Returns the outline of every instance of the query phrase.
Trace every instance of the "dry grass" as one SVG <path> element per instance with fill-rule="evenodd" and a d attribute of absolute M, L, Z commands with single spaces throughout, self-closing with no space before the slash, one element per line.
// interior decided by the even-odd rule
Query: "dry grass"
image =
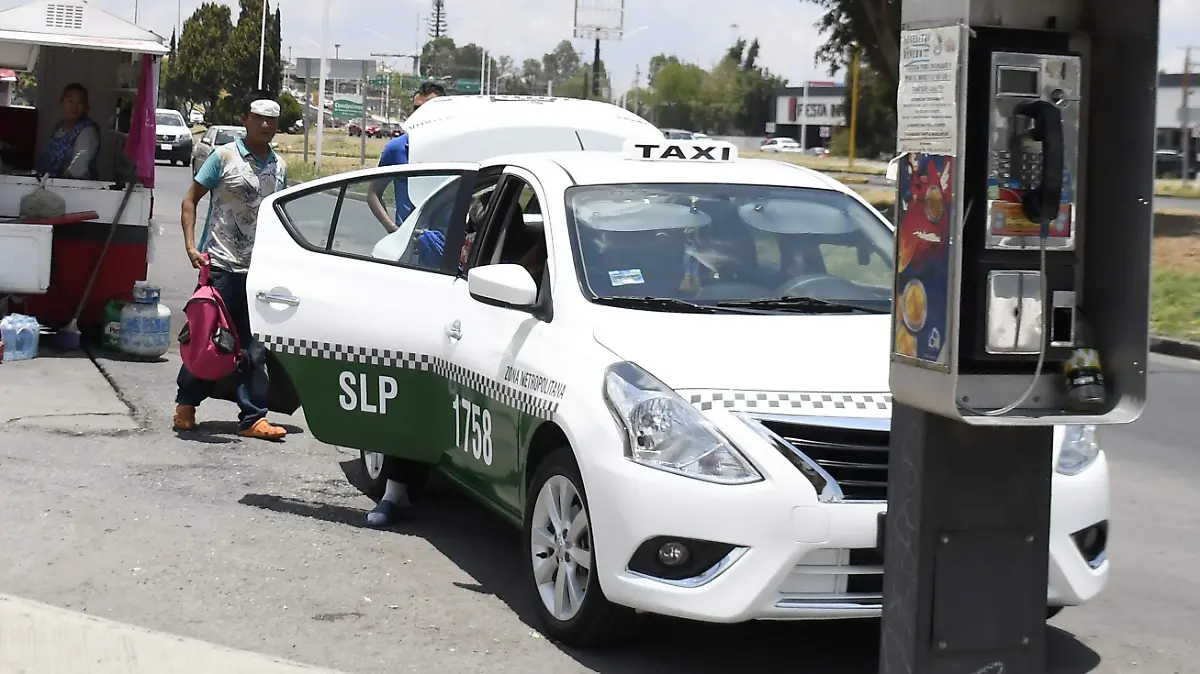
<path fill-rule="evenodd" d="M 360 156 L 361 144 L 361 139 L 357 137 L 349 137 L 343 129 L 331 129 L 326 132 L 322 140 L 324 157 L 338 156 L 351 157 L 356 159 Z M 303 151 L 304 136 L 300 134 L 278 134 L 274 141 L 279 144 L 278 150 L 284 153 L 301 155 Z M 383 149 L 389 139 L 367 138 L 366 143 L 366 156 L 369 164 L 375 164 Z M 316 133 L 310 133 L 309 140 L 310 158 L 316 149 Z"/>
<path fill-rule="evenodd" d="M 1163 196 L 1181 198 L 1200 198 L 1200 181 L 1193 180 L 1185 183 L 1181 180 L 1171 180 L 1161 179 L 1155 181 L 1155 192 L 1156 196 Z"/>
<path fill-rule="evenodd" d="M 743 151 L 739 155 L 743 157 L 783 161 L 830 173 L 852 173 L 872 175 L 883 175 L 886 171 L 887 162 L 857 159 L 851 167 L 849 160 L 843 157 L 814 157 L 796 153 L 765 153 L 754 151 Z"/>

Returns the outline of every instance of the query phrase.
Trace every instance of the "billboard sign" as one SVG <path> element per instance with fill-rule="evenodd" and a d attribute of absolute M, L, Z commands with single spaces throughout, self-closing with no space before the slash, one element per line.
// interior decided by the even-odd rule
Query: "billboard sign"
<path fill-rule="evenodd" d="M 575 0 L 574 19 L 574 37 L 580 39 L 621 40 L 624 32 L 625 0 Z"/>

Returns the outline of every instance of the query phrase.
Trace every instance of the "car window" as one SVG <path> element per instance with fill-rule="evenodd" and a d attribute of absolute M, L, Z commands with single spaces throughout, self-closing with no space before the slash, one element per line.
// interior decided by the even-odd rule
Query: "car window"
<path fill-rule="evenodd" d="M 534 189 L 527 181 L 515 176 L 509 176 L 503 185 L 499 201 L 492 207 L 493 214 L 477 245 L 479 249 L 472 257 L 475 266 L 483 266 L 491 264 L 520 264 L 528 270 L 538 287 L 540 296 L 544 289 L 543 279 L 548 261 L 548 252 L 541 206 Z"/>
<path fill-rule="evenodd" d="M 182 117 L 178 112 L 170 111 L 161 111 L 156 113 L 156 125 L 161 126 L 186 126 Z"/>
<path fill-rule="evenodd" d="M 294 236 L 308 248 L 381 262 L 394 263 L 430 271 L 444 271 L 443 256 L 446 240 L 457 235 L 461 241 L 462 226 L 457 231 L 451 226 L 465 174 L 457 171 L 423 171 L 403 177 L 361 177 L 334 184 L 324 189 L 302 191 L 279 202 L 279 209 Z M 388 231 L 391 223 L 398 223 L 398 230 Z M 397 211 L 396 195 L 401 198 L 401 209 Z"/>
<path fill-rule="evenodd" d="M 245 136 L 245 130 L 221 129 L 216 132 L 215 141 L 215 145 L 224 145 L 233 142 L 238 138 L 241 138 Z"/>
<path fill-rule="evenodd" d="M 618 297 L 658 297 L 706 303 L 725 301 L 760 301 L 801 296 L 832 302 L 846 302 L 883 312 L 890 311 L 893 271 L 891 230 L 879 214 L 847 194 L 834 190 L 748 185 L 696 184 L 632 184 L 571 187 L 566 194 L 566 207 L 579 280 L 586 296 L 594 300 Z"/>

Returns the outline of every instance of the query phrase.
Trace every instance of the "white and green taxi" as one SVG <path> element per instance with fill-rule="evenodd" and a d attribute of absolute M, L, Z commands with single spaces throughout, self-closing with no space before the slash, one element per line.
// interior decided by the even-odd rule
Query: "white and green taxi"
<path fill-rule="evenodd" d="M 886 508 L 891 401 L 888 387 L 893 228 L 869 203 L 830 177 L 787 163 L 739 158 L 734 146 L 714 141 L 673 141 L 630 127 L 621 151 L 536 152 L 454 164 L 425 161 L 328 177 L 278 193 L 263 203 L 248 283 L 254 329 L 296 384 L 311 432 L 326 443 L 427 463 L 523 531 L 527 586 L 548 634 L 571 645 L 594 645 L 626 630 L 637 611 L 715 622 L 873 617 L 881 614 L 883 563 L 877 527 Z M 1080 604 L 1097 595 L 1108 581 L 1109 468 L 1089 426 L 1056 429 L 1048 607 Z M 397 184 L 415 206 L 391 233 L 369 199 L 380 185 Z M 625 131 L 610 129 L 606 149 Z M 440 233 L 440 251 L 424 234 Z"/>

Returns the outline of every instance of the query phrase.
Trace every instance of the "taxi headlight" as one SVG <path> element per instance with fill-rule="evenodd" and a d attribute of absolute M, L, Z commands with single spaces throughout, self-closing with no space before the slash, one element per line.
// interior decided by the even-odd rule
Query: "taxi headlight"
<path fill-rule="evenodd" d="M 1096 436 L 1096 425 L 1071 425 L 1065 427 L 1060 453 L 1056 465 L 1056 471 L 1061 474 L 1071 476 L 1079 474 L 1093 463 L 1099 455 L 1100 450 Z"/>
<path fill-rule="evenodd" d="M 762 477 L 709 420 L 668 387 L 635 364 L 625 362 L 612 365 L 606 370 L 604 382 L 604 398 L 626 435 L 626 458 L 645 466 L 688 477 L 723 484 L 744 484 L 761 481 Z"/>

